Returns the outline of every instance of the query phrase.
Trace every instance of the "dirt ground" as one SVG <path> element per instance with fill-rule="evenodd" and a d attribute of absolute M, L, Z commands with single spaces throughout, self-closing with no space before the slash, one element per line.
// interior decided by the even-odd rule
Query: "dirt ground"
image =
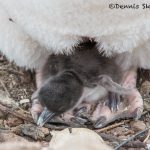
<path fill-rule="evenodd" d="M 56 125 L 48 125 L 41 128 L 36 126 L 33 121 L 30 112 L 31 102 L 30 98 L 35 89 L 35 83 L 34 72 L 29 71 L 25 71 L 25 70 L 18 67 L 12 63 L 9 63 L 4 57 L 0 55 L 0 142 L 13 141 L 26 141 L 39 142 L 46 146 L 51 139 L 50 131 L 54 129 L 62 130 L 60 129 L 64 128 Z M 143 115 L 139 121 L 127 120 L 120 120 L 113 123 L 104 128 L 95 131 L 111 146 L 115 147 L 121 142 L 127 139 L 138 132 L 143 130 L 148 127 L 150 127 L 150 71 L 146 71 L 140 70 L 138 74 L 138 88 L 143 96 L 145 109 Z M 144 150 L 146 144 L 150 144 L 150 130 L 139 135 L 135 139 L 130 141 L 129 143 L 125 144 L 122 150 L 130 149 L 131 150 L 138 149 Z"/>

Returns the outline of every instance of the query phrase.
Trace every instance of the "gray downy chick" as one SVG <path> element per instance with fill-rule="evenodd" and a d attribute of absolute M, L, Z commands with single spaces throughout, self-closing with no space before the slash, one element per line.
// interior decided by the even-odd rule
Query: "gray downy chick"
<path fill-rule="evenodd" d="M 38 120 L 39 125 L 43 124 L 55 116 L 63 113 L 67 111 L 76 107 L 81 102 L 86 99 L 86 89 L 95 90 L 99 87 L 98 95 L 93 100 L 91 97 L 91 101 L 96 101 L 109 92 L 113 92 L 121 94 L 125 94 L 129 93 L 129 90 L 122 87 L 118 84 L 122 81 L 123 71 L 116 62 L 117 56 L 109 58 L 103 56 L 103 54 L 100 54 L 93 43 L 88 42 L 82 44 L 77 48 L 73 54 L 68 56 L 59 54 L 60 55 L 51 55 L 43 67 L 42 72 L 42 86 L 37 91 L 35 96 L 44 107 L 44 109 L 40 116 Z M 102 88 L 102 93 L 100 92 Z"/>

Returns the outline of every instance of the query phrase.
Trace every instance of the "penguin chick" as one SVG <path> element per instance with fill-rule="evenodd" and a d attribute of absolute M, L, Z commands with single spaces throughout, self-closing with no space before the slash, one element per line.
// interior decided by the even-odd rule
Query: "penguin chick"
<path fill-rule="evenodd" d="M 37 124 L 42 125 L 50 119 L 56 115 L 59 115 L 69 110 L 74 108 L 83 101 L 96 101 L 103 97 L 109 92 L 113 92 L 121 94 L 125 94 L 129 93 L 129 89 L 124 88 L 119 85 L 122 78 L 122 71 L 119 67 L 115 62 L 116 58 L 108 58 L 101 55 L 98 51 L 93 45 L 89 45 L 86 43 L 80 48 L 76 49 L 75 53 L 71 56 L 59 55 L 51 55 L 43 67 L 41 71 L 42 80 L 42 84 L 38 90 L 37 94 L 35 96 L 38 100 L 44 107 L 44 109 L 39 118 Z M 88 96 L 90 92 L 92 96 Z M 89 60 L 91 62 L 88 64 Z M 116 72 L 116 74 L 113 73 Z"/>

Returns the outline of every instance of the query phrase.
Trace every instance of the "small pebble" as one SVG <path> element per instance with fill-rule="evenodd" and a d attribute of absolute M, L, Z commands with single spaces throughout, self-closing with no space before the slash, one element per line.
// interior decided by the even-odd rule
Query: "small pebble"
<path fill-rule="evenodd" d="M 0 120 L 0 126 L 3 126 L 4 122 L 3 120 Z"/>
<path fill-rule="evenodd" d="M 3 112 L 1 110 L 0 112 L 0 118 L 3 118 L 5 116 Z"/>
<path fill-rule="evenodd" d="M 131 126 L 134 131 L 141 131 L 145 129 L 146 128 L 146 124 L 142 121 L 138 120 L 139 121 L 133 121 L 131 122 Z"/>
<path fill-rule="evenodd" d="M 23 120 L 20 119 L 15 117 L 8 117 L 7 121 L 7 125 L 10 127 L 13 127 L 17 126 L 21 124 L 23 124 Z"/>
<path fill-rule="evenodd" d="M 32 138 L 33 139 L 37 141 L 37 140 L 41 141 L 45 139 L 45 137 L 49 135 L 50 133 L 48 129 L 43 127 L 39 127 L 32 124 L 22 124 L 13 128 L 13 132 L 18 134 L 21 135 L 23 134 L 27 136 Z"/>
<path fill-rule="evenodd" d="M 123 141 L 126 140 L 127 140 L 128 137 L 124 136 L 119 136 L 119 139 Z"/>

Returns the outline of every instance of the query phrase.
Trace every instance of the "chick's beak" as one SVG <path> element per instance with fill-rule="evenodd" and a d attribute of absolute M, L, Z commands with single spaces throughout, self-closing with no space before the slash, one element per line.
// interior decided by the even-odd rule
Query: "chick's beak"
<path fill-rule="evenodd" d="M 45 107 L 38 119 L 37 124 L 38 125 L 42 127 L 43 125 L 53 118 L 56 114 L 52 112 L 51 112 Z"/>

